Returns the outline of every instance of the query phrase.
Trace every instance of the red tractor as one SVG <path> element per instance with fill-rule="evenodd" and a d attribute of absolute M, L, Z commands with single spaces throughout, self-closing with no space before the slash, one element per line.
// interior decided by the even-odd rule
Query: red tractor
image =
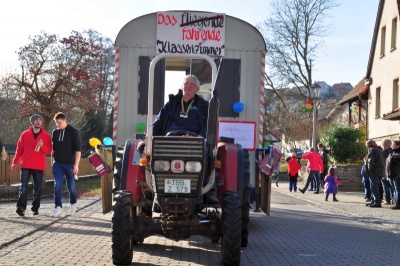
<path fill-rule="evenodd" d="M 220 136 L 217 142 L 217 131 L 219 102 L 217 96 L 219 75 L 217 75 L 212 98 L 209 105 L 209 113 L 207 133 L 207 140 L 201 137 L 197 137 L 195 133 L 186 131 L 174 131 L 165 136 L 151 136 L 151 118 L 148 118 L 148 131 L 144 153 L 137 148 L 143 136 L 127 140 L 124 146 L 118 149 L 114 166 L 114 178 L 118 184 L 118 190 L 114 192 L 112 227 L 112 255 L 114 264 L 123 265 L 131 263 L 136 245 L 142 244 L 145 238 L 154 235 L 161 235 L 176 241 L 186 239 L 193 235 L 201 235 L 210 239 L 213 244 L 221 241 L 221 258 L 223 265 L 240 265 L 240 249 L 247 246 L 248 236 L 250 184 L 249 158 L 248 153 L 240 144 L 235 144 L 233 139 Z M 148 107 L 152 111 L 152 69 L 157 61 L 168 55 L 159 55 L 154 58 L 150 66 L 149 102 Z M 206 195 L 213 186 L 217 186 L 216 193 L 219 203 L 208 203 Z M 216 68 L 214 63 L 209 57 L 193 55 L 189 58 L 200 58 L 209 61 L 213 68 Z M 219 74 L 223 69 L 223 60 L 218 70 Z M 188 134 L 194 137 L 182 136 Z"/>

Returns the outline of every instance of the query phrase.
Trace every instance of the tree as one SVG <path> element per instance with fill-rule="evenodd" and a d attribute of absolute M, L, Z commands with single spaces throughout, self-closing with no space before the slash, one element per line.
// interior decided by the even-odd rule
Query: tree
<path fill-rule="evenodd" d="M 265 37 L 267 49 L 266 67 L 267 71 L 266 76 L 266 86 L 274 91 L 279 96 L 277 89 L 281 88 L 285 88 L 293 86 L 298 88 L 300 94 L 306 98 L 311 98 L 310 88 L 312 84 L 312 61 L 316 60 L 318 52 L 323 39 L 329 32 L 330 24 L 325 22 L 329 11 L 338 5 L 336 0 L 272 0 L 271 5 L 271 16 L 267 21 L 257 26 Z"/>
<path fill-rule="evenodd" d="M 352 163 L 361 161 L 363 157 L 367 152 L 365 145 L 365 135 L 362 128 L 355 128 L 351 126 L 340 126 L 337 124 L 333 124 L 330 129 L 324 132 L 322 140 L 330 152 L 331 157 L 335 162 L 340 163 Z"/>
<path fill-rule="evenodd" d="M 29 38 L 31 42 L 19 50 L 18 57 L 20 67 L 19 71 L 6 77 L 2 87 L 3 93 L 15 95 L 20 104 L 17 112 L 11 115 L 14 118 L 28 117 L 34 113 L 39 113 L 45 118 L 44 127 L 48 131 L 53 116 L 56 112 L 60 111 L 74 115 L 82 115 L 86 111 L 99 108 L 99 93 L 104 89 L 103 74 L 99 68 L 101 61 L 104 56 L 102 49 L 89 38 L 74 30 L 69 37 L 59 39 L 56 35 L 43 32 L 39 35 Z"/>

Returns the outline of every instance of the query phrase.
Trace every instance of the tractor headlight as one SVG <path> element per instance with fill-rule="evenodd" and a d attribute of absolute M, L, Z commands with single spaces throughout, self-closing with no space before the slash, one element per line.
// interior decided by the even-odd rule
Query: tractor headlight
<path fill-rule="evenodd" d="M 170 165 L 169 161 L 163 160 L 156 160 L 155 162 L 154 160 L 154 164 L 153 167 L 155 171 L 161 172 L 165 172 L 170 170 Z"/>
<path fill-rule="evenodd" d="M 200 172 L 202 168 L 201 163 L 196 161 L 187 161 L 185 165 L 185 168 L 186 172 Z"/>

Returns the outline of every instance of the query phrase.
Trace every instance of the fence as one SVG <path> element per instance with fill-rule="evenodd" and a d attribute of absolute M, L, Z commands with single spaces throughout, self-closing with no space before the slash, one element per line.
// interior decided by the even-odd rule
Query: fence
<path fill-rule="evenodd" d="M 8 186 L 20 183 L 20 172 L 18 167 L 15 171 L 11 171 L 11 166 L 14 155 L 9 155 L 6 161 L 0 161 L 0 185 Z M 79 176 L 96 175 L 96 173 L 93 168 L 91 164 L 87 158 L 81 158 L 79 166 Z M 47 163 L 46 170 L 44 173 L 44 180 L 53 180 L 53 177 L 51 169 L 50 157 L 47 157 Z"/>

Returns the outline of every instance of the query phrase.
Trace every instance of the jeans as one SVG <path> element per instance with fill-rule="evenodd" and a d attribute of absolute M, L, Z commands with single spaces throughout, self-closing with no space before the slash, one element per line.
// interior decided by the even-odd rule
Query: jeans
<path fill-rule="evenodd" d="M 376 176 L 374 173 L 369 173 L 370 186 L 371 190 L 371 204 L 376 204 L 380 205 L 381 203 L 381 201 L 379 189 L 380 179 L 381 177 Z"/>
<path fill-rule="evenodd" d="M 305 187 L 304 186 L 303 190 L 307 190 L 308 187 L 311 181 L 314 179 L 315 183 L 315 186 L 316 192 L 319 192 L 320 182 L 320 172 L 318 171 L 310 171 L 307 179 Z"/>
<path fill-rule="evenodd" d="M 297 192 L 297 182 L 290 182 L 289 185 L 289 191 L 292 191 L 293 188 L 295 192 L 296 190 Z"/>
<path fill-rule="evenodd" d="M 75 180 L 72 172 L 73 166 L 73 164 L 67 164 L 58 162 L 54 162 L 52 169 L 54 177 L 54 192 L 55 206 L 58 207 L 56 206 L 62 207 L 62 196 L 63 178 L 64 174 L 66 178 L 66 184 L 68 189 L 70 201 L 70 204 L 75 204 L 77 201 L 76 189 L 75 184 Z"/>
<path fill-rule="evenodd" d="M 364 190 L 365 196 L 367 199 L 371 199 L 371 188 L 370 183 L 369 181 L 365 181 L 364 183 L 363 181 L 364 186 Z"/>
<path fill-rule="evenodd" d="M 393 188 L 388 179 L 381 179 L 381 182 L 383 187 L 383 191 L 385 198 L 386 201 L 390 201 L 393 196 Z"/>
<path fill-rule="evenodd" d="M 32 175 L 33 183 L 33 195 L 32 210 L 34 211 L 38 211 L 40 204 L 41 195 L 43 182 L 43 170 L 25 169 L 24 168 L 20 170 L 20 182 L 21 184 L 19 190 L 19 195 L 17 203 L 17 207 L 19 207 L 24 210 L 26 209 L 27 203 L 27 190 L 30 177 L 30 175 Z"/>
<path fill-rule="evenodd" d="M 394 190 L 394 202 L 396 206 L 400 207 L 399 195 L 400 191 L 400 177 L 395 177 L 397 178 L 389 178 L 389 182 L 390 182 Z"/>

